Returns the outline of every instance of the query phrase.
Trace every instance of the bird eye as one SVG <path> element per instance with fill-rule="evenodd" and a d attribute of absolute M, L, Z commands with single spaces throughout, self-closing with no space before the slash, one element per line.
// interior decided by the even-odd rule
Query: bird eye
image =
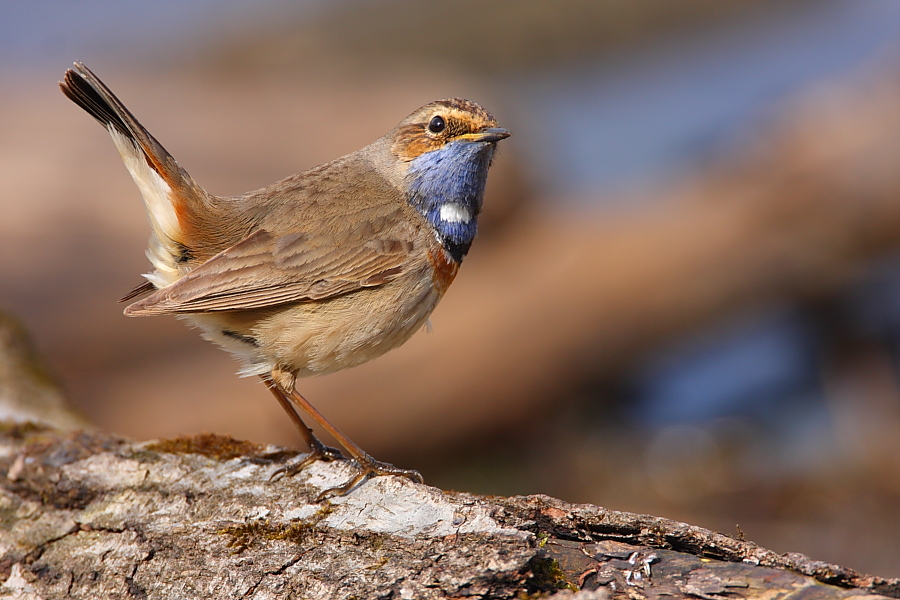
<path fill-rule="evenodd" d="M 429 131 L 436 133 L 443 131 L 446 126 L 444 119 L 440 116 L 435 116 L 430 120 L 428 127 Z"/>

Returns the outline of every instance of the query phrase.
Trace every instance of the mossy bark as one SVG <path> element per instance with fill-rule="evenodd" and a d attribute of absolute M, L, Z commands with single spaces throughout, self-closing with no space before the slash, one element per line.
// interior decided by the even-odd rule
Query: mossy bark
<path fill-rule="evenodd" d="M 292 455 L 280 448 L 261 446 L 210 435 L 141 444 L 99 433 L 66 433 L 40 426 L 6 425 L 0 433 L 0 549 L 0 597 L 37 599 L 76 598 L 517 598 L 553 595 L 584 598 L 646 598 L 664 595 L 676 598 L 763 598 L 798 592 L 805 598 L 900 597 L 900 581 L 862 576 L 852 571 L 792 554 L 780 555 L 748 542 L 673 521 L 564 502 L 544 496 L 502 498 L 450 493 L 393 476 L 370 479 L 345 496 L 315 503 L 319 491 L 344 481 L 352 472 L 347 463 L 316 463 L 294 478 L 270 482 L 270 475 Z"/>

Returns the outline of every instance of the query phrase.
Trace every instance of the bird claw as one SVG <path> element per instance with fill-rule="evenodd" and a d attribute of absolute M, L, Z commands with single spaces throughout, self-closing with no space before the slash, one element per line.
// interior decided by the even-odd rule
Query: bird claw
<path fill-rule="evenodd" d="M 283 466 L 275 470 L 268 480 L 274 482 L 286 477 L 292 477 L 314 462 L 321 460 L 328 462 L 347 459 L 339 449 L 323 445 L 311 449 L 308 455 L 302 460 L 296 463 Z"/>
<path fill-rule="evenodd" d="M 416 483 L 423 484 L 424 480 L 421 474 L 417 471 L 397 468 L 393 465 L 375 460 L 367 456 L 365 461 L 353 461 L 359 469 L 354 476 L 342 485 L 326 489 L 318 495 L 316 502 L 320 502 L 329 497 L 345 495 L 358 485 L 373 476 L 380 476 L 391 475 L 404 477 Z"/>

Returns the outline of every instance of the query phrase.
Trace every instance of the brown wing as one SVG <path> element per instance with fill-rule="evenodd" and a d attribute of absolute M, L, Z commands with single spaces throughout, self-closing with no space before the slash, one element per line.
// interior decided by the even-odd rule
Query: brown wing
<path fill-rule="evenodd" d="M 127 307 L 124 314 L 131 316 L 255 309 L 291 302 L 323 299 L 386 283 L 401 274 L 413 248 L 412 238 L 406 234 L 370 238 L 363 242 L 358 239 L 346 239 L 295 232 L 279 236 L 260 230 L 196 268 L 180 280 Z"/>

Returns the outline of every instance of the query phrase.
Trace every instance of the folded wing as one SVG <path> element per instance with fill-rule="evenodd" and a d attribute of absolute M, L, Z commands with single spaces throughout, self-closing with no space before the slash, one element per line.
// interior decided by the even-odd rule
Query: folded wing
<path fill-rule="evenodd" d="M 142 316 L 256 309 L 287 303 L 323 299 L 386 283 L 394 279 L 402 273 L 413 250 L 413 239 L 400 235 L 377 237 L 362 243 L 299 232 L 276 236 L 265 230 L 260 230 L 234 246 L 220 253 L 176 282 L 127 307 L 124 314 L 131 316 Z"/>

